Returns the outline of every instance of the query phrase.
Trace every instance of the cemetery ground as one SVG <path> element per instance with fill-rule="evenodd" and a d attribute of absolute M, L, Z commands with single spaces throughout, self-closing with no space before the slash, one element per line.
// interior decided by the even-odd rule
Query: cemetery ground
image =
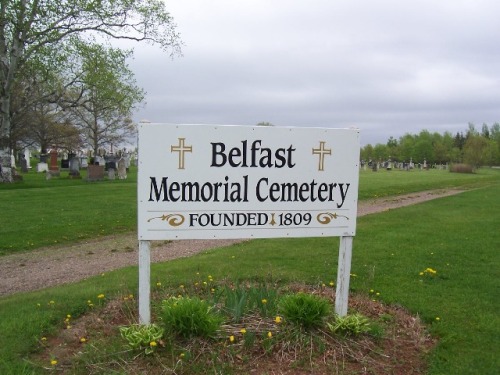
<path fill-rule="evenodd" d="M 199 296 L 211 301 L 231 295 L 231 290 L 254 296 L 254 305 L 238 320 L 231 314 L 214 339 L 158 339 L 141 350 L 130 350 L 117 328 L 137 321 L 137 267 L 128 267 L 79 282 L 28 293 L 17 293 L 0 299 L 0 373 L 185 373 L 294 373 L 495 374 L 500 366 L 498 358 L 500 330 L 498 277 L 499 272 L 500 172 L 485 169 L 474 175 L 459 175 L 441 171 L 385 172 L 362 172 L 360 176 L 360 200 L 435 189 L 462 188 L 467 192 L 432 201 L 359 218 L 353 251 L 350 306 L 350 314 L 360 312 L 369 318 L 372 331 L 347 337 L 329 332 L 327 326 L 309 331 L 295 329 L 291 319 L 276 320 L 282 310 L 274 310 L 278 296 L 302 291 L 333 300 L 339 239 L 325 238 L 253 240 L 199 253 L 195 256 L 152 265 L 153 321 L 160 325 L 161 301 L 177 296 Z M 102 236 L 131 232 L 135 224 L 135 180 L 88 183 L 61 179 L 46 181 L 37 180 L 0 189 L 2 220 L 0 246 L 2 253 L 31 252 L 42 246 L 69 244 Z"/>

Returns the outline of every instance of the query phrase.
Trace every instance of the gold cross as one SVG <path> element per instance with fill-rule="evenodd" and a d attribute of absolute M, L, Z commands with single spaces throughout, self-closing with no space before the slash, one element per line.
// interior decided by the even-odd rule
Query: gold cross
<path fill-rule="evenodd" d="M 178 138 L 179 142 L 179 146 L 171 146 L 171 152 L 178 152 L 179 154 L 179 164 L 178 169 L 184 169 L 184 164 L 185 152 L 192 152 L 192 146 L 186 146 L 184 142 L 185 142 L 185 138 Z"/>
<path fill-rule="evenodd" d="M 325 155 L 331 155 L 333 150 L 329 149 L 325 149 L 325 143 L 327 142 L 321 141 L 320 142 L 320 147 L 317 149 L 312 148 L 312 154 L 315 155 L 315 154 L 319 155 L 319 161 L 318 170 L 320 171 L 324 171 L 324 159 Z"/>

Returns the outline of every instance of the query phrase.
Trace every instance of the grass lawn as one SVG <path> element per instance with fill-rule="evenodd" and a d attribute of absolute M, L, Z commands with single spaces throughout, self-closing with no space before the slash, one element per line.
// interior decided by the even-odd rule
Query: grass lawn
<path fill-rule="evenodd" d="M 497 354 L 500 350 L 500 293 L 498 285 L 500 265 L 500 234 L 497 227 L 500 222 L 500 188 L 498 171 L 486 170 L 477 175 L 457 175 L 437 171 L 419 172 L 367 172 L 361 174 L 360 196 L 371 197 L 395 190 L 406 193 L 418 185 L 425 189 L 453 186 L 485 186 L 463 194 L 360 218 L 354 245 L 351 286 L 352 291 L 389 304 L 401 305 L 418 315 L 428 324 L 429 331 L 439 339 L 438 345 L 429 356 L 429 374 L 496 374 L 500 365 Z M 175 290 L 180 284 L 192 283 L 200 275 L 211 275 L 217 280 L 226 278 L 235 282 L 239 280 L 271 280 L 284 285 L 293 281 L 314 284 L 336 280 L 338 239 L 326 238 L 255 240 L 227 248 L 205 252 L 193 257 L 152 265 L 152 280 Z M 42 337 L 49 337 L 62 327 L 65 317 L 69 314 L 75 319 L 89 310 L 89 300 L 97 306 L 116 296 L 137 294 L 137 267 L 131 267 L 89 279 L 79 283 L 0 298 L 0 373 L 11 374 L 33 373 L 32 363 L 24 360 L 43 346 Z M 75 199 L 87 188 L 95 187 L 98 197 L 109 187 L 130 185 L 130 191 L 136 185 L 116 182 L 73 186 L 82 190 Z M 33 222 L 39 222 L 38 214 L 22 208 L 22 200 L 16 202 L 16 194 L 10 198 L 18 204 L 20 212 L 11 211 L 13 217 L 22 212 L 35 216 Z M 0 240 L 4 249 L 9 247 L 2 234 L 16 231 L 7 220 L 2 226 Z M 54 196 L 51 190 L 72 191 L 69 186 L 32 188 Z M 125 188 L 115 190 L 115 194 L 135 201 L 133 193 L 124 193 Z M 24 189 L 2 189 L 0 195 L 19 192 Z M 87 226 L 98 218 L 83 220 L 82 225 Z M 109 219 L 101 224 L 108 230 Z"/>
<path fill-rule="evenodd" d="M 63 172 L 62 177 L 46 180 L 45 175 L 32 172 L 23 175 L 25 181 L 15 184 L 0 184 L 0 210 L 1 214 L 0 237 L 0 256 L 15 252 L 24 251 L 44 246 L 72 242 L 105 235 L 134 231 L 136 227 L 137 215 L 137 169 L 132 167 L 126 180 L 88 182 L 84 179 L 72 180 L 67 177 L 67 172 Z M 438 170 L 389 171 L 381 170 L 379 172 L 361 171 L 359 196 L 360 200 L 377 197 L 402 194 L 424 190 L 459 187 L 469 188 L 481 186 L 491 183 L 499 178 L 500 170 L 482 169 L 476 174 L 459 174 Z"/>

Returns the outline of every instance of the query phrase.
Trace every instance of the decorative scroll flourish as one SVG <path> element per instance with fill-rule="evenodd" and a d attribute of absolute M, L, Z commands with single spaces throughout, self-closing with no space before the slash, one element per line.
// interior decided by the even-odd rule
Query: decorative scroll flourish
<path fill-rule="evenodd" d="M 183 224 L 185 220 L 184 216 L 180 214 L 175 213 L 173 214 L 169 214 L 167 215 L 165 214 L 161 216 L 148 219 L 148 222 L 151 222 L 152 220 L 159 219 L 163 221 L 167 221 L 169 225 L 175 227 L 179 226 Z"/>
<path fill-rule="evenodd" d="M 317 216 L 317 220 L 320 224 L 324 224 L 324 225 L 328 224 L 333 220 L 331 219 L 336 219 L 340 217 L 346 218 L 348 221 L 349 219 L 348 217 L 343 215 L 339 215 L 336 213 L 326 212 L 322 212 L 324 213 L 319 213 Z"/>

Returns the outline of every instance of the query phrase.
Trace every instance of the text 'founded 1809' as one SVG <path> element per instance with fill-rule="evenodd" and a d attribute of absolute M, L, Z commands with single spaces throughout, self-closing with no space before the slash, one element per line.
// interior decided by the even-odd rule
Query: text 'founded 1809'
<path fill-rule="evenodd" d="M 192 125 L 139 124 L 138 228 L 140 240 L 224 238 L 263 238 L 274 237 L 351 236 L 355 235 L 359 170 L 359 130 L 353 129 L 300 128 Z"/>

